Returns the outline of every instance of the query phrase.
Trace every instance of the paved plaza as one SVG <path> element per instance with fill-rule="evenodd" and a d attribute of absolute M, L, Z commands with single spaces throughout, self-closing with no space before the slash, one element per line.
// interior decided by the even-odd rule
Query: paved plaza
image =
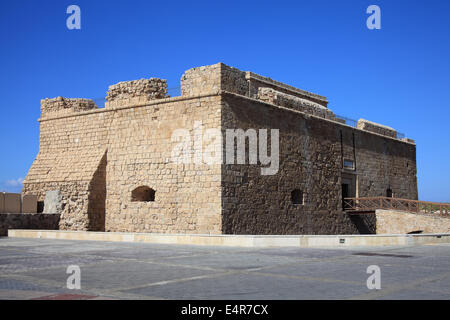
<path fill-rule="evenodd" d="M 107 242 L 8 238 L 3 236 L 0 240 L 0 299 L 190 299 L 239 300 L 254 299 L 258 300 L 277 299 L 297 300 L 314 299 L 450 299 L 450 244 L 394 247 L 365 247 L 318 249 L 294 248 L 239 248 Z M 367 289 L 367 279 L 372 275 L 367 273 L 367 267 L 377 265 L 381 272 L 381 289 Z M 72 275 L 67 273 L 68 266 L 80 267 L 81 289 L 67 289 L 67 279 Z"/>

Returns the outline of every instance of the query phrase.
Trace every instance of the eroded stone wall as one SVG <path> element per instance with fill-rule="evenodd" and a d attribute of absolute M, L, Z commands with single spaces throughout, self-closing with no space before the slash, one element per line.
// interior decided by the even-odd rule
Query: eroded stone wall
<path fill-rule="evenodd" d="M 279 171 L 274 175 L 263 176 L 260 171 L 261 165 L 224 165 L 223 176 L 223 232 L 229 234 L 320 234 L 357 233 L 356 227 L 352 225 L 348 217 L 342 213 L 340 177 L 341 167 L 341 150 L 336 128 L 317 119 L 309 119 L 303 114 L 235 97 L 227 97 L 223 105 L 223 128 L 257 129 L 272 128 L 279 128 L 279 146 L 280 158 Z M 291 193 L 295 188 L 304 192 L 304 204 L 296 205 L 291 202 Z"/>
<path fill-rule="evenodd" d="M 115 106 L 121 106 L 128 104 L 141 103 L 157 99 L 168 98 L 167 92 L 167 82 L 165 79 L 153 78 L 148 79 L 143 79 L 130 81 L 126 81 L 110 86 L 106 98 L 107 102 L 106 107 Z"/>
<path fill-rule="evenodd" d="M 303 113 L 279 108 L 273 104 L 261 103 L 235 95 L 225 95 L 222 114 L 223 128 L 261 129 L 279 128 L 279 139 L 280 163 L 279 172 L 271 176 L 262 176 L 260 170 L 261 165 L 225 165 L 222 172 L 223 204 L 223 232 L 234 234 L 337 234 L 374 233 L 374 218 L 358 221 L 343 213 L 342 208 L 342 178 L 354 177 L 357 196 L 385 196 L 388 188 L 392 189 L 395 196 L 410 199 L 417 199 L 417 188 L 415 158 L 415 145 L 353 128 L 334 121 L 309 116 Z M 303 190 L 304 203 L 300 205 L 291 203 L 291 192 L 295 189 Z M 351 169 L 344 167 L 344 159 L 352 161 L 354 165 Z"/>
<path fill-rule="evenodd" d="M 0 236 L 7 236 L 8 229 L 24 229 L 47 230 L 59 230 L 59 225 L 60 215 L 56 214 L 18 213 L 0 213 Z"/>
<path fill-rule="evenodd" d="M 108 148 L 106 218 L 106 230 L 113 231 L 157 232 L 172 233 L 221 233 L 221 183 L 220 179 L 221 165 L 194 164 L 177 164 L 172 161 L 172 151 L 179 142 L 172 139 L 172 134 L 179 129 L 187 130 L 193 147 L 195 122 L 200 122 L 205 130 L 209 128 L 220 128 L 221 113 L 220 108 L 220 95 L 195 99 L 176 99 L 160 104 L 131 109 L 117 110 L 110 126 L 110 142 Z M 141 186 L 147 186 L 155 191 L 155 201 L 143 202 L 131 202 L 132 191 Z"/>
<path fill-rule="evenodd" d="M 198 67 L 187 70 L 183 75 L 181 79 L 181 92 L 182 96 L 195 96 L 205 94 L 218 93 L 222 91 L 233 93 L 255 99 L 257 99 L 288 108 L 299 110 L 306 113 L 331 119 L 335 119 L 334 115 L 327 107 L 328 101 L 325 97 L 299 89 L 290 86 L 250 72 L 245 72 L 221 63 L 213 65 Z"/>
<path fill-rule="evenodd" d="M 186 129 L 194 142 L 194 123 L 201 123 L 205 130 L 209 128 L 220 128 L 220 96 L 187 99 L 178 98 L 154 100 L 143 106 L 130 108 L 129 101 L 123 105 L 118 104 L 113 109 L 109 108 L 82 113 L 77 116 L 64 114 L 41 118 L 41 132 L 39 153 L 24 182 L 23 194 L 36 194 L 40 201 L 44 201 L 46 190 L 60 190 L 62 197 L 62 209 L 59 229 L 183 233 L 221 233 L 220 178 L 221 165 L 191 164 L 179 164 L 172 162 L 172 150 L 178 142 L 172 139 L 172 133 L 179 129 Z M 151 202 L 131 202 L 131 193 L 138 186 L 148 186 L 156 191 L 156 200 Z"/>
<path fill-rule="evenodd" d="M 41 113 L 42 117 L 46 117 L 66 115 L 71 114 L 78 112 L 91 110 L 98 108 L 94 101 L 90 99 L 74 98 L 68 98 L 58 97 L 52 99 L 46 98 L 48 99 L 41 100 Z"/>
<path fill-rule="evenodd" d="M 62 196 L 62 206 L 61 218 L 59 221 L 59 228 L 62 230 L 89 230 L 89 222 L 87 218 L 88 200 L 89 196 L 88 189 L 89 182 L 85 181 L 72 181 L 60 182 L 54 181 L 56 182 L 31 183 L 24 183 L 24 187 L 22 191 L 23 194 L 32 194 L 38 196 L 39 201 L 44 201 L 46 191 L 59 190 Z"/>
<path fill-rule="evenodd" d="M 357 176 L 357 196 L 362 197 L 388 196 L 387 189 L 391 189 L 393 197 L 416 200 L 418 199 L 417 177 L 416 156 L 416 148 L 415 144 L 401 142 L 400 140 L 377 136 L 363 131 L 353 130 L 355 137 L 355 152 L 356 158 L 355 163 L 356 169 L 354 172 Z"/>
<path fill-rule="evenodd" d="M 221 82 L 222 84 L 221 75 L 222 65 L 223 64 L 219 63 L 214 65 L 208 66 L 204 66 L 190 69 L 184 72 L 181 78 L 181 96 L 197 96 L 203 94 L 218 92 L 221 88 Z"/>
<path fill-rule="evenodd" d="M 259 87 L 257 97 L 260 100 L 279 106 L 296 110 L 319 117 L 334 120 L 336 118 L 333 112 L 327 108 L 319 104 L 312 101 L 295 96 L 280 92 L 271 88 L 263 87 Z"/>
<path fill-rule="evenodd" d="M 39 152 L 30 169 L 25 179 L 22 194 L 32 194 L 38 196 L 38 201 L 45 201 L 46 191 L 60 190 L 62 197 L 62 209 L 60 223 L 60 229 L 67 230 L 90 230 L 89 225 L 88 212 L 91 183 L 105 153 L 108 145 L 108 129 L 112 114 L 102 109 L 94 109 L 87 112 L 80 111 L 75 114 L 68 114 L 64 112 L 53 114 L 43 113 L 40 122 L 40 139 Z"/>

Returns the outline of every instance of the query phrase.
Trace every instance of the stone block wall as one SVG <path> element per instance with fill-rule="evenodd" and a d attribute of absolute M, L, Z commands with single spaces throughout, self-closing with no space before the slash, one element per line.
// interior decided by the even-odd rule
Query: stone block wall
<path fill-rule="evenodd" d="M 216 93 L 220 91 L 225 91 L 248 97 L 265 101 L 289 108 L 312 114 L 331 119 L 335 119 L 334 115 L 327 107 L 328 102 L 325 97 L 299 89 L 290 86 L 250 72 L 245 72 L 221 63 L 213 65 L 194 68 L 187 70 L 183 75 L 181 79 L 181 90 L 182 96 L 194 96 L 204 94 Z"/>
<path fill-rule="evenodd" d="M 171 233 L 221 233 L 221 183 L 220 179 L 221 165 L 208 165 L 204 163 L 174 163 L 172 159 L 172 151 L 179 142 L 172 139 L 172 135 L 177 129 L 186 130 L 190 138 L 189 144 L 194 148 L 194 137 L 198 134 L 195 130 L 195 124 L 201 122 L 204 131 L 210 128 L 220 128 L 221 115 L 220 106 L 220 96 L 191 99 L 173 99 L 162 104 L 151 104 L 147 106 L 131 109 L 120 109 L 116 111 L 114 120 L 110 125 L 106 178 L 107 182 L 106 217 L 106 231 L 125 231 Z M 155 193 L 155 201 L 131 201 L 132 191 L 143 186 L 153 189 Z"/>
<path fill-rule="evenodd" d="M 354 177 L 356 184 L 356 196 L 385 196 L 388 188 L 392 189 L 395 196 L 410 199 L 417 199 L 417 185 L 415 155 L 415 145 L 398 140 L 373 134 L 321 118 L 310 117 L 306 114 L 280 108 L 270 103 L 260 102 L 225 93 L 222 108 L 222 128 L 262 129 L 280 128 L 280 157 L 279 172 L 272 176 L 261 176 L 260 165 L 225 165 L 222 174 L 222 224 L 224 233 L 239 234 L 334 234 L 373 233 L 375 220 L 361 221 L 350 217 L 342 212 L 342 191 L 341 186 L 343 178 Z M 304 203 L 299 205 L 291 202 L 291 192 L 296 189 L 302 190 L 304 197 Z M 352 169 L 344 168 L 344 159 L 353 161 L 354 165 Z"/>
<path fill-rule="evenodd" d="M 260 100 L 279 106 L 296 110 L 319 117 L 325 118 L 327 119 L 334 120 L 337 118 L 332 111 L 325 107 L 315 102 L 277 91 L 271 88 L 263 87 L 259 87 L 257 97 Z"/>
<path fill-rule="evenodd" d="M 249 84 L 246 78 L 246 72 L 228 66 L 222 63 L 218 63 L 210 66 L 204 66 L 190 69 L 185 72 L 181 78 L 181 96 L 195 96 L 205 94 L 217 93 L 222 90 L 223 91 L 231 92 L 243 95 L 249 95 Z"/>
<path fill-rule="evenodd" d="M 280 160 L 278 173 L 274 175 L 261 176 L 260 165 L 225 165 L 222 174 L 222 217 L 223 233 L 230 234 L 347 234 L 358 233 L 356 226 L 351 222 L 348 216 L 342 213 L 341 194 L 341 155 L 340 142 L 337 128 L 330 123 L 314 118 L 308 118 L 305 114 L 275 107 L 275 106 L 231 96 L 224 98 L 222 124 L 223 128 L 235 128 L 250 129 L 279 128 L 279 143 Z M 293 204 L 291 200 L 291 192 L 296 189 L 302 190 L 304 197 L 304 204 Z"/>
<path fill-rule="evenodd" d="M 250 91 L 249 87 L 250 83 L 246 77 L 246 72 L 240 70 L 223 64 L 221 64 L 221 90 L 238 94 L 248 96 Z"/>
<path fill-rule="evenodd" d="M 98 108 L 94 101 L 89 99 L 73 98 L 68 98 L 59 97 L 51 99 L 47 98 L 48 99 L 41 100 L 41 115 L 43 118 L 48 117 L 59 115 L 65 115 L 72 114 L 76 112 L 88 111 L 94 109 Z"/>
<path fill-rule="evenodd" d="M 90 185 L 106 151 L 108 138 L 108 127 L 114 113 L 106 113 L 104 109 L 98 109 L 89 113 L 69 114 L 58 114 L 40 119 L 40 139 L 39 152 L 25 179 L 22 194 L 27 195 L 36 195 L 39 202 L 45 202 L 46 191 L 59 190 L 62 196 L 62 208 L 60 224 L 60 229 L 79 230 L 89 230 L 88 212 L 90 191 Z"/>
<path fill-rule="evenodd" d="M 82 181 L 74 181 L 60 182 L 56 181 L 54 182 L 33 183 L 25 184 L 22 193 L 36 195 L 38 196 L 39 201 L 44 201 L 46 192 L 48 191 L 57 190 L 61 192 L 62 199 L 61 202 L 61 216 L 59 228 L 61 230 L 88 230 L 89 222 L 87 218 L 88 199 L 89 195 L 88 190 L 88 182 Z M 54 214 L 52 213 L 42 213 L 45 214 Z"/>
<path fill-rule="evenodd" d="M 214 65 L 208 66 L 204 66 L 190 69 L 184 72 L 181 78 L 181 96 L 197 96 L 203 94 L 218 92 L 221 88 L 221 75 L 222 65 L 223 64 L 219 63 Z"/>
<path fill-rule="evenodd" d="M 260 88 L 270 88 L 283 93 L 299 98 L 313 102 L 327 108 L 328 102 L 326 97 L 310 92 L 296 88 L 291 86 L 274 80 L 270 78 L 266 77 L 250 72 L 246 72 L 245 76 L 248 82 L 248 92 L 247 96 L 253 98 L 257 98 L 258 94 Z"/>
<path fill-rule="evenodd" d="M 191 99 L 177 98 L 152 100 L 146 105 L 130 108 L 128 103 L 77 115 L 57 115 L 41 119 L 41 131 L 39 152 L 24 182 L 23 193 L 37 195 L 39 201 L 44 201 L 46 192 L 52 190 L 60 190 L 62 197 L 62 207 L 60 229 L 151 232 L 221 233 L 220 183 L 220 164 L 213 166 L 202 164 L 172 164 L 171 152 L 176 143 L 171 136 L 176 129 L 186 129 L 194 141 L 194 122 L 201 122 L 205 130 L 209 128 L 220 128 L 220 96 Z M 156 190 L 156 202 L 131 202 L 131 191 L 140 186 L 148 186 Z"/>
<path fill-rule="evenodd" d="M 450 233 L 450 216 L 443 216 L 431 214 L 424 214 L 412 213 L 390 210 L 376 210 L 376 234 L 404 234 L 421 231 L 423 233 Z"/>
<path fill-rule="evenodd" d="M 418 199 L 417 177 L 416 154 L 416 146 L 410 143 L 406 143 L 396 139 L 374 135 L 364 131 L 352 130 L 355 134 L 355 164 L 356 168 L 353 173 L 357 175 L 357 192 L 356 196 L 365 197 L 388 196 L 388 188 L 392 191 L 393 197 L 416 200 Z"/>

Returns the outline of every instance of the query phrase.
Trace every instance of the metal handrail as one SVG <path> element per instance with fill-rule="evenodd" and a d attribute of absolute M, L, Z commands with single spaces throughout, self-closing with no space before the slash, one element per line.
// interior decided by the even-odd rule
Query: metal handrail
<path fill-rule="evenodd" d="M 428 213 L 446 215 L 450 214 L 450 203 L 443 203 L 414 200 L 409 199 L 385 197 L 365 197 L 363 198 L 344 198 L 344 210 L 350 212 L 356 212 L 373 211 L 380 209 L 396 210 L 417 213 Z"/>

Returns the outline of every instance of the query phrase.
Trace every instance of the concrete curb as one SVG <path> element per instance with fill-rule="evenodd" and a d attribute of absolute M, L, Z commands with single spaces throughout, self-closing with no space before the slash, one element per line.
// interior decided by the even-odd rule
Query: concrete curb
<path fill-rule="evenodd" d="M 394 246 L 424 244 L 450 243 L 450 233 L 438 234 L 384 235 L 218 235 L 196 234 L 165 234 L 98 232 L 80 231 L 42 230 L 27 230 L 13 229 L 8 231 L 8 237 L 13 238 L 29 238 L 50 239 L 73 240 L 96 241 L 125 242 L 133 242 L 163 244 L 194 245 L 217 246 L 248 247 L 300 247 L 304 248 L 323 247 L 380 246 Z"/>

